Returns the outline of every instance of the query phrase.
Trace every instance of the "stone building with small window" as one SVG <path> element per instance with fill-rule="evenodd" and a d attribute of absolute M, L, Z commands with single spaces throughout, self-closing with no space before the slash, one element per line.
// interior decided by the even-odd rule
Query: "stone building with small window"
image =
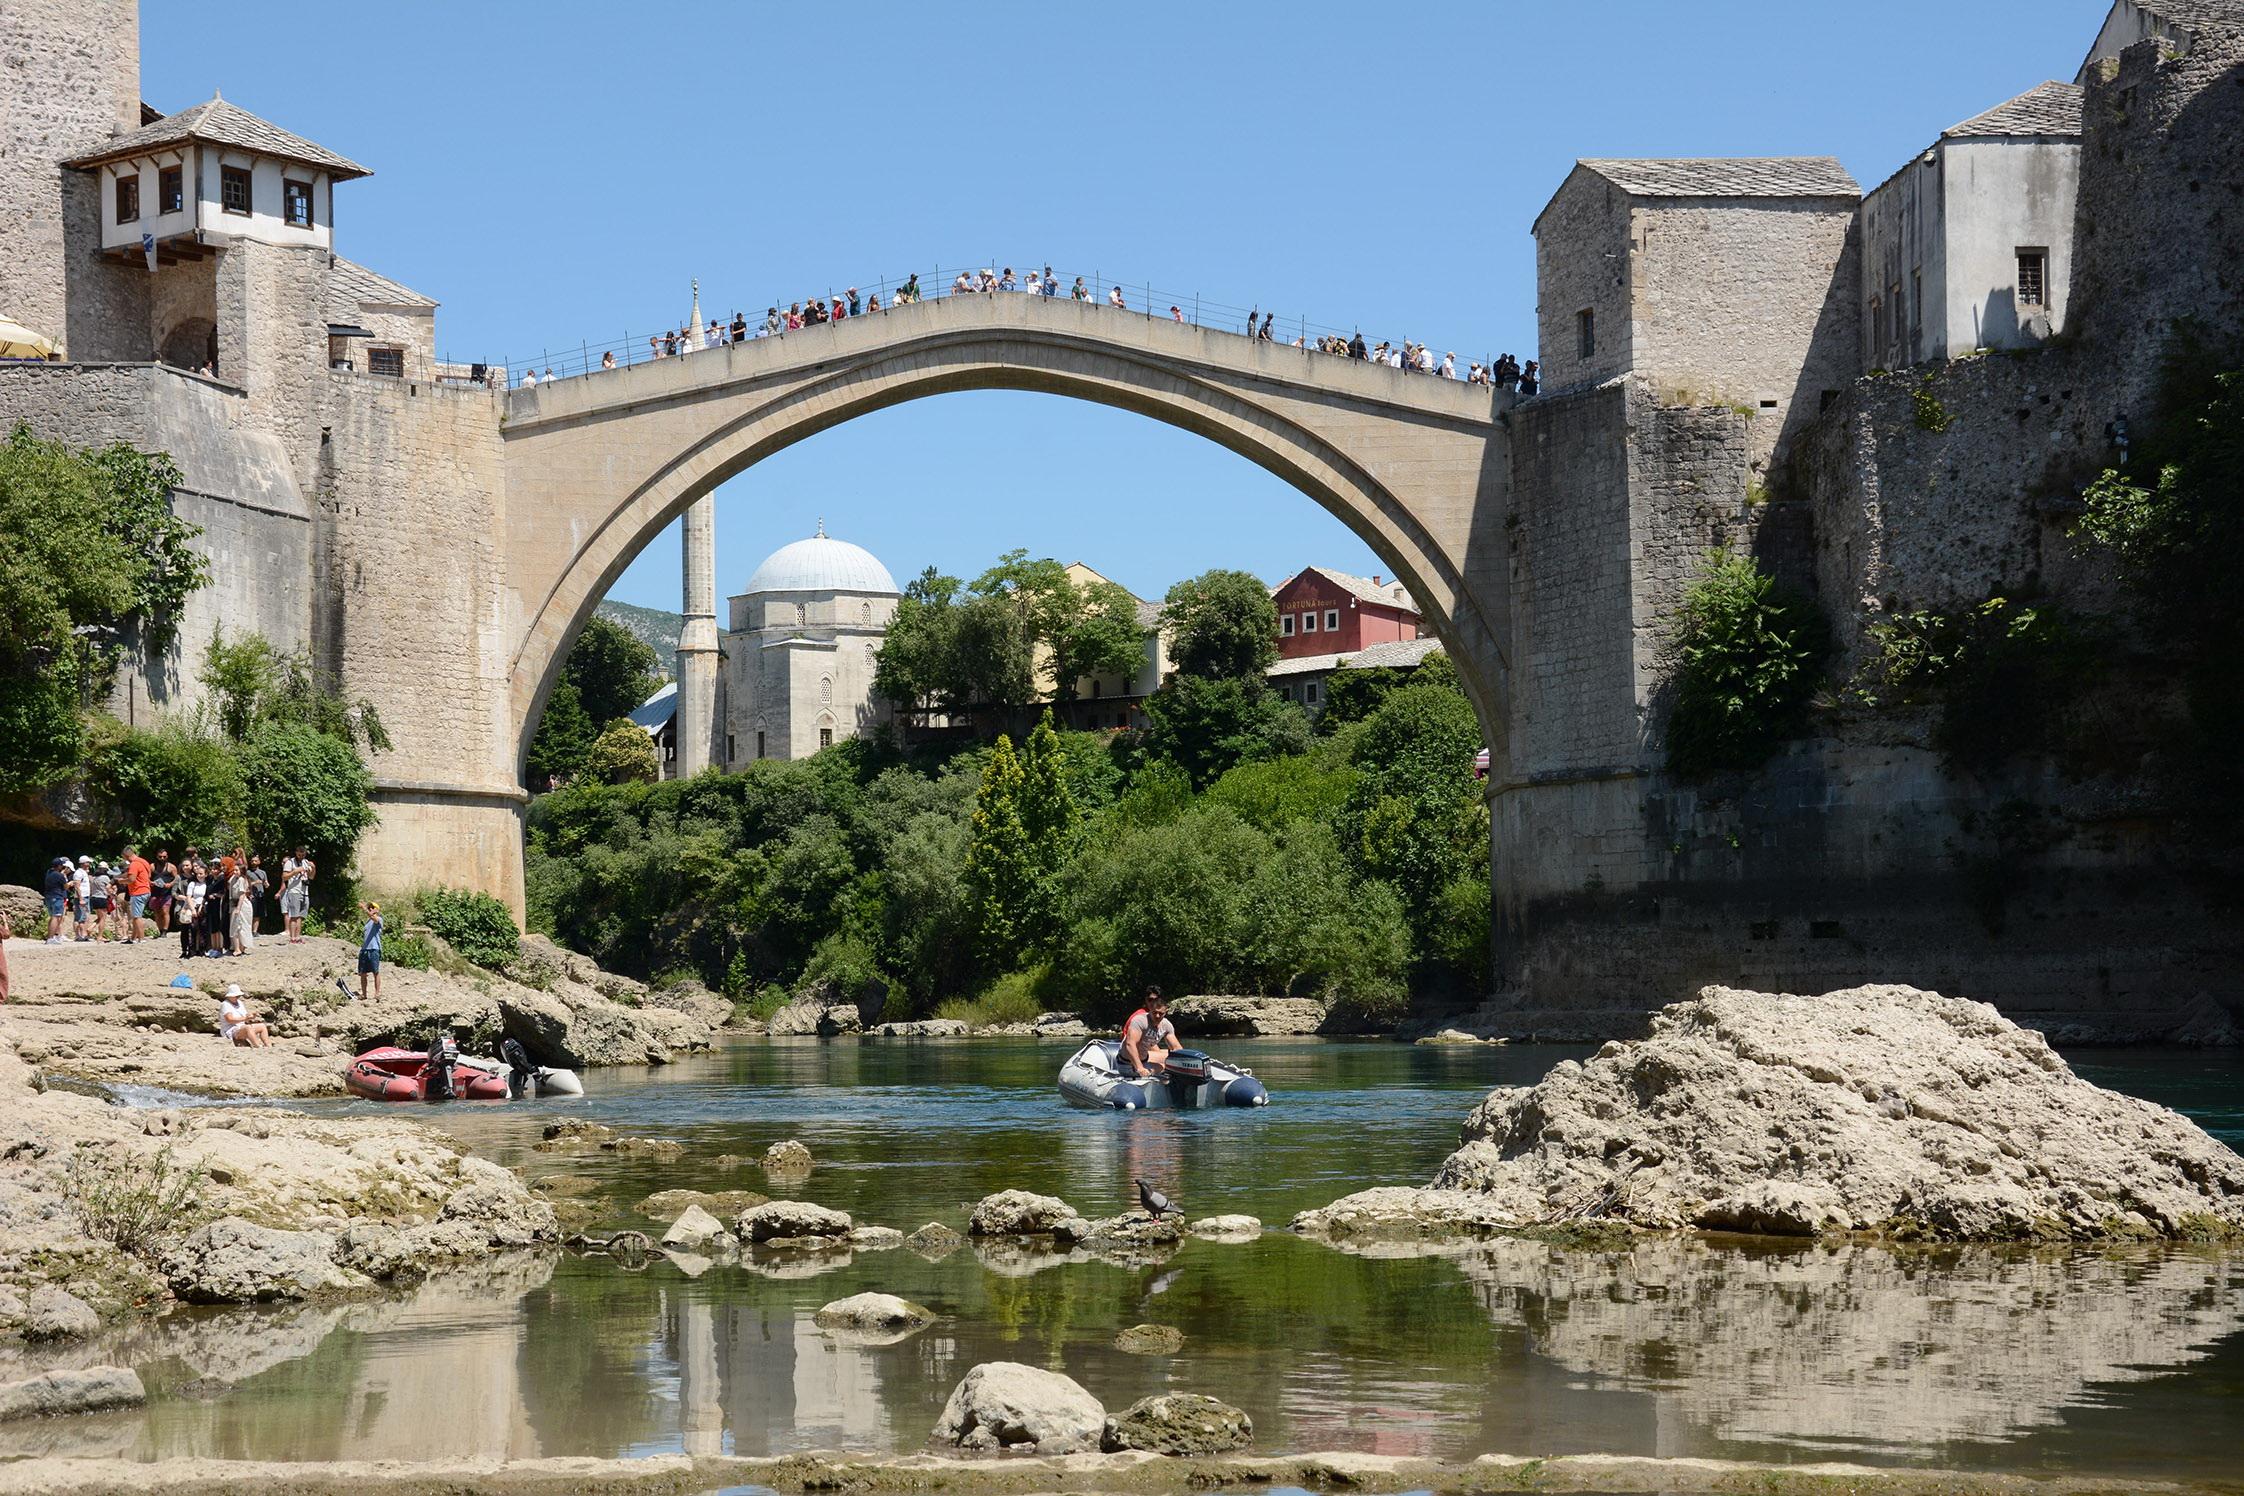
<path fill-rule="evenodd" d="M 1936 141 L 1863 199 L 1861 212 L 1862 274 L 1859 292 L 1860 368 L 1865 371 L 1952 358 L 1978 350 L 2036 347 L 2064 330 L 2078 184 L 2083 90 L 2073 83 L 2048 82 L 1942 132 Z"/>
<path fill-rule="evenodd" d="M 722 725 L 721 764 L 735 770 L 758 758 L 800 759 L 845 739 L 864 735 L 888 718 L 872 689 L 877 653 L 896 611 L 901 594 L 886 566 L 862 547 L 826 536 L 822 524 L 814 536 L 779 548 L 754 570 L 742 592 L 729 598 L 728 628 L 722 636 L 717 719 Z"/>

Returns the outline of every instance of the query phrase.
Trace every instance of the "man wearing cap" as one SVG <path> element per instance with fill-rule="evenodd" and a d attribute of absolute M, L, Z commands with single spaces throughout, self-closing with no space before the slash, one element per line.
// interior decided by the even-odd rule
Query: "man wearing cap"
<path fill-rule="evenodd" d="M 74 934 L 76 942 L 85 943 L 93 938 L 89 932 L 92 914 L 92 858 L 83 854 L 79 859 L 73 875 Z"/>
<path fill-rule="evenodd" d="M 45 876 L 43 890 L 48 921 L 46 944 L 63 944 L 62 928 L 68 907 L 73 879 L 68 858 L 59 856 L 54 858 Z"/>
<path fill-rule="evenodd" d="M 243 990 L 238 984 L 229 984 L 221 1004 L 218 1026 L 221 1037 L 231 1044 L 242 1047 L 270 1047 L 269 1028 L 265 1023 L 252 1021 Z"/>

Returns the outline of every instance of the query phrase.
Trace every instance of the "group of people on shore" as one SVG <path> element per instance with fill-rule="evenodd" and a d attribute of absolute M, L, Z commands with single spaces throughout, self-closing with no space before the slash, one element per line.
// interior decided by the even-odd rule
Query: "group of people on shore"
<path fill-rule="evenodd" d="M 242 955 L 254 948 L 264 907 L 275 891 L 275 881 L 259 856 L 237 848 L 205 857 L 191 845 L 175 863 L 166 848 L 144 858 L 136 846 L 126 846 L 119 860 L 55 857 L 45 875 L 43 891 L 48 921 L 46 944 L 112 940 L 129 945 L 177 931 L 182 958 Z M 283 936 L 290 943 L 301 943 L 316 866 L 301 846 L 282 858 L 277 884 Z"/>
<path fill-rule="evenodd" d="M 863 293 L 854 285 L 841 294 L 816 294 L 783 308 L 769 305 L 760 324 L 753 324 L 737 309 L 728 322 L 720 318 L 647 337 L 647 360 L 660 360 L 875 314 L 924 300 L 916 271 L 898 287 L 885 305 L 880 292 Z M 1532 395 L 1538 392 L 1539 365 L 1530 359 L 1525 365 L 1508 353 L 1485 366 L 1475 360 L 1460 377 L 1454 351 L 1436 359 L 1427 346 L 1408 340 L 1367 346 L 1359 331 L 1351 338 L 1323 334 L 1313 341 L 1303 334 L 1291 339 L 1291 346 L 1382 365 L 1407 373 L 1419 373 Z M 1056 299 L 1063 294 L 1062 278 L 1048 265 L 1017 277 L 1013 267 L 960 270 L 948 288 L 950 296 L 1015 293 Z M 1072 301 L 1132 311 L 1122 285 L 1112 286 L 1102 298 L 1077 275 L 1064 292 Z M 1259 341 L 1276 341 L 1275 313 L 1256 308 L 1247 317 L 1243 335 Z M 527 370 L 520 381 L 527 387 L 556 378 L 549 367 L 542 375 Z M 603 351 L 598 367 L 604 371 L 620 367 L 616 350 Z M 1167 316 L 1177 323 L 1188 321 L 1181 305 L 1171 304 Z M 1153 305 L 1146 306 L 1145 315 L 1158 315 Z"/>

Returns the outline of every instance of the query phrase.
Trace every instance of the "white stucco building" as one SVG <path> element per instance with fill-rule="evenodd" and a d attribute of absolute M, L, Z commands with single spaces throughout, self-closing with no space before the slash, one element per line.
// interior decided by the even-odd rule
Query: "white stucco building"
<path fill-rule="evenodd" d="M 1974 350 L 2031 348 L 2063 331 L 2071 273 L 2071 247 L 2079 170 L 2082 88 L 2051 81 L 1943 132 L 1932 145 L 1865 197 L 1862 205 L 1861 366 L 1865 371 L 1958 357 Z"/>
<path fill-rule="evenodd" d="M 728 625 L 723 637 L 719 719 L 723 724 L 723 766 L 734 770 L 757 758 L 796 759 L 872 729 L 888 715 L 872 691 L 877 653 L 901 595 L 888 569 L 866 549 L 825 535 L 822 524 L 816 536 L 781 547 L 756 568 L 743 591 L 729 599 Z"/>

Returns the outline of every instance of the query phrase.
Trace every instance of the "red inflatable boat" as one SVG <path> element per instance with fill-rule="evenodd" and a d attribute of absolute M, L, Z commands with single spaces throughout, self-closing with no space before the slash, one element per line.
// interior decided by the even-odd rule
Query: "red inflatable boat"
<path fill-rule="evenodd" d="M 358 1055 L 345 1072 L 345 1086 L 355 1095 L 379 1101 L 417 1101 L 426 1099 L 424 1077 L 428 1062 L 428 1053 L 383 1046 Z M 503 1100 L 508 1098 L 507 1075 L 457 1062 L 451 1068 L 451 1096 L 456 1099 Z"/>

